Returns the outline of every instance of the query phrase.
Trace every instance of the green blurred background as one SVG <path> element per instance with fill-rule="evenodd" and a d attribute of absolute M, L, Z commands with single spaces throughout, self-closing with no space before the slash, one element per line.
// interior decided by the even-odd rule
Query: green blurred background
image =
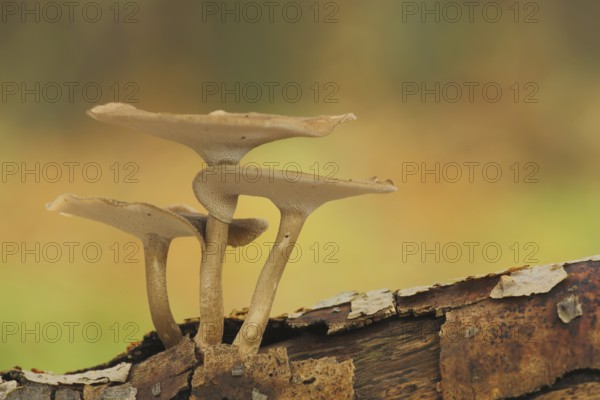
<path fill-rule="evenodd" d="M 145 298 L 143 258 L 136 239 L 109 227 L 81 219 L 64 217 L 45 211 L 44 204 L 64 192 L 165 205 L 184 202 L 202 210 L 191 190 L 191 182 L 203 161 L 188 148 L 130 130 L 98 123 L 84 115 L 88 108 L 111 101 L 128 101 L 145 110 L 203 114 L 214 110 L 267 112 L 303 116 L 354 112 L 359 118 L 324 139 L 290 139 L 252 150 L 244 162 L 296 162 L 304 171 L 328 174 L 334 164 L 337 177 L 365 178 L 375 175 L 395 181 L 399 191 L 392 195 L 354 198 L 322 207 L 310 217 L 299 240 L 302 256 L 286 268 L 272 314 L 289 312 L 345 290 L 397 289 L 501 270 L 517 265 L 562 261 L 600 253 L 595 226 L 600 224 L 597 151 L 600 147 L 599 2 L 480 2 L 471 17 L 462 2 L 343 1 L 250 3 L 186 1 L 76 2 L 71 15 L 63 2 L 3 2 L 0 29 L 0 76 L 2 87 L 0 110 L 1 168 L 0 371 L 18 365 L 62 372 L 106 361 L 152 328 Z M 268 218 L 272 226 L 253 249 L 228 254 L 224 273 L 225 311 L 248 306 L 257 277 L 277 228 L 278 212 L 266 199 L 242 198 L 237 216 Z M 192 238 L 175 240 L 168 263 L 172 310 L 178 320 L 197 316 L 199 248 Z M 441 176 L 406 175 L 407 167 L 432 168 L 439 162 Z M 424 82 L 430 90 L 440 83 L 439 97 L 406 92 Z M 215 83 L 233 89 L 239 81 L 238 96 L 207 91 Z M 490 101 L 493 91 L 481 93 L 485 85 L 503 90 L 497 102 Z M 492 184 L 496 169 L 481 171 L 488 162 L 501 169 L 502 177 Z M 476 82 L 473 100 L 469 99 L 464 82 Z M 466 163 L 475 163 L 473 182 L 468 180 Z M 463 243 L 477 242 L 472 258 Z M 463 175 L 456 183 L 454 177 L 457 163 Z M 265 85 L 276 85 L 271 99 Z M 37 166 L 40 174 L 22 172 Z M 466 90 L 456 99 L 456 86 Z M 464 253 L 458 257 L 455 242 Z M 96 248 L 103 252 L 96 262 Z"/>

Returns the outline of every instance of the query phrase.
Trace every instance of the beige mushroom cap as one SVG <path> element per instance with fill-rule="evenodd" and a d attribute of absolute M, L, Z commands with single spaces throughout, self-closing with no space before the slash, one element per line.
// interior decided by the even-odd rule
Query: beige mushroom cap
<path fill-rule="evenodd" d="M 227 242 L 228 245 L 234 247 L 244 246 L 250 243 L 256 239 L 267 230 L 269 225 L 267 220 L 254 218 L 247 219 L 233 219 L 229 227 Z M 178 205 L 169 207 L 167 209 L 185 218 L 196 227 L 203 237 L 208 219 L 207 215 L 197 213 L 195 210 L 187 206 Z"/>
<path fill-rule="evenodd" d="M 193 208 L 183 205 L 167 207 L 163 209 L 147 203 L 130 203 L 104 198 L 82 198 L 72 194 L 63 194 L 51 203 L 47 204 L 47 210 L 55 211 L 65 215 L 82 217 L 104 223 L 143 239 L 146 235 L 153 234 L 169 239 L 173 239 L 177 237 L 196 236 L 203 239 L 208 216 L 196 212 Z M 268 229 L 268 222 L 263 219 L 248 218 L 250 219 L 234 219 L 229 228 L 228 245 L 234 247 L 243 246 L 253 241 Z"/>
<path fill-rule="evenodd" d="M 245 154 L 253 148 L 275 140 L 296 137 L 320 137 L 331 133 L 338 124 L 357 119 L 352 113 L 336 116 L 296 117 L 255 113 L 229 113 L 222 111 L 216 111 L 206 115 L 192 115 L 147 112 L 125 103 L 110 103 L 95 107 L 88 111 L 88 115 L 97 120 L 140 130 L 162 138 L 181 143 L 193 149 L 208 163 L 238 163 Z"/>
<path fill-rule="evenodd" d="M 160 208 L 150 204 L 142 203 L 130 203 L 102 198 L 84 198 L 71 194 L 63 194 L 50 203 L 46 205 L 47 209 L 67 215 L 73 215 L 101 222 L 126 232 L 144 240 L 150 235 L 154 234 L 167 239 L 173 239 L 177 237 L 198 236 L 196 228 L 185 218 L 171 211 Z"/>
<path fill-rule="evenodd" d="M 194 179 L 194 191 L 198 199 L 210 213 L 223 222 L 230 222 L 234 213 L 238 196 L 243 195 L 256 196 L 269 198 L 281 211 L 292 212 L 307 216 L 318 207 L 327 202 L 358 195 L 395 192 L 397 189 L 390 180 L 380 181 L 376 178 L 365 180 L 334 180 L 310 174 L 302 173 L 288 175 L 286 171 L 276 170 L 263 170 L 259 177 L 255 179 L 240 179 L 236 176 L 215 174 L 211 171 L 203 170 Z"/>

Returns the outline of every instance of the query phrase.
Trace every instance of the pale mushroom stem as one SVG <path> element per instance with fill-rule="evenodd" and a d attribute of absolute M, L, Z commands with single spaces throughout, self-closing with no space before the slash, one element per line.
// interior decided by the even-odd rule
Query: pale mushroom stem
<path fill-rule="evenodd" d="M 152 321 L 160 339 L 166 348 L 174 347 L 182 338 L 182 334 L 172 314 L 169 303 L 168 296 L 166 278 L 166 266 L 167 256 L 170 244 L 170 240 L 157 235 L 148 235 L 144 243 L 147 294 Z"/>
<path fill-rule="evenodd" d="M 306 218 L 306 216 L 298 213 L 290 213 L 282 212 L 280 224 L 276 240 L 258 279 L 249 310 L 242 326 L 233 343 L 240 349 L 241 354 L 249 355 L 257 353 L 260 346 L 262 337 L 267 325 L 278 285 Z"/>
<path fill-rule="evenodd" d="M 221 221 L 213 216 L 209 214 L 206 226 L 205 239 L 206 247 L 203 252 L 200 273 L 200 325 L 195 340 L 196 344 L 202 349 L 220 344 L 222 340 L 224 328 L 224 312 L 222 286 L 222 274 L 223 258 L 227 243 L 229 224 Z"/>

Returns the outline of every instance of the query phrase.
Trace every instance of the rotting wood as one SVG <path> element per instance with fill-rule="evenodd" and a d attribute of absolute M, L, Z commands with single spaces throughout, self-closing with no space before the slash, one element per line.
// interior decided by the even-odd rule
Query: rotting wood
<path fill-rule="evenodd" d="M 438 333 L 443 319 L 427 317 L 405 319 L 391 318 L 365 327 L 340 334 L 327 335 L 325 328 L 306 329 L 304 335 L 271 346 L 286 346 L 290 360 L 299 360 L 335 356 L 338 360 L 352 359 L 355 366 L 355 390 L 357 399 L 392 399 L 399 398 L 436 399 L 441 398 L 435 386 L 439 380 L 439 340 Z"/>
<path fill-rule="evenodd" d="M 29 383 L 17 388 L 6 395 L 6 400 L 51 400 L 52 388 L 47 385 L 33 383 Z"/>
<path fill-rule="evenodd" d="M 188 383 L 191 378 L 191 374 L 197 363 L 195 352 L 195 346 L 192 340 L 186 337 L 177 346 L 160 353 L 134 366 L 131 371 L 129 381 L 138 391 L 137 399 L 144 399 L 165 400 L 174 398 L 181 392 L 188 390 Z"/>
<path fill-rule="evenodd" d="M 555 391 L 537 396 L 535 400 L 569 400 L 598 399 L 600 391 L 600 383 L 596 382 L 590 382 L 574 385 L 573 387 L 560 389 Z"/>
<path fill-rule="evenodd" d="M 397 313 L 401 316 L 422 315 L 432 313 L 443 314 L 444 311 L 457 307 L 462 307 L 485 299 L 489 297 L 492 290 L 498 283 L 501 275 L 506 275 L 527 267 L 516 267 L 500 273 L 494 273 L 481 276 L 470 276 L 450 284 L 435 284 L 431 286 L 424 286 L 420 287 L 416 290 L 406 289 L 402 289 L 395 292 Z"/>
<path fill-rule="evenodd" d="M 561 264 L 568 276 L 550 288 L 547 293 L 494 299 L 489 296 L 503 276 L 525 268 L 512 269 L 503 273 L 471 278 L 451 284 L 394 292 L 395 311 L 382 302 L 381 309 L 372 309 L 351 320 L 353 298 L 366 298 L 359 293 L 346 294 L 335 301 L 323 302 L 314 310 L 304 310 L 289 319 L 282 317 L 271 320 L 263 341 L 260 357 L 278 361 L 284 348 L 288 356 L 279 379 L 284 382 L 315 382 L 310 375 L 318 361 L 327 366 L 354 365 L 353 388 L 356 399 L 490 399 L 494 398 L 527 399 L 600 399 L 600 336 L 597 325 L 600 303 L 596 295 L 600 290 L 599 260 L 594 258 Z M 137 399 L 186 399 L 199 393 L 215 396 L 223 393 L 216 377 L 208 378 L 191 339 L 197 329 L 197 321 L 189 321 L 181 325 L 182 331 L 188 338 L 165 352 L 155 332 L 147 335 L 144 340 L 113 360 L 92 370 L 99 370 L 125 362 L 134 364 L 125 384 L 115 383 L 90 386 L 76 385 L 51 386 L 28 382 L 22 370 L 12 370 L 0 374 L 0 399 L 59 400 L 102 398 L 119 392 L 130 397 L 135 389 Z M 245 387 L 242 393 L 250 398 L 277 398 L 259 375 L 252 375 L 253 387 Z M 230 342 L 241 325 L 242 312 L 225 320 L 225 339 Z M 248 369 L 235 365 L 227 370 L 227 379 L 240 383 Z M 561 320 L 562 312 L 569 322 Z"/>
<path fill-rule="evenodd" d="M 289 363 L 286 350 L 282 347 L 272 348 L 255 356 L 245 358 L 234 346 L 222 345 L 208 348 L 204 357 L 204 364 L 197 369 L 192 380 L 191 400 L 248 399 L 263 396 L 267 399 L 307 399 L 322 400 L 337 399 L 344 400 L 354 398 L 353 381 L 353 365 L 351 359 L 339 363 L 332 357 L 305 360 Z"/>
<path fill-rule="evenodd" d="M 103 385 L 99 386 L 91 386 L 87 385 L 84 387 L 83 396 L 85 400 L 109 400 L 113 399 L 124 400 L 132 400 L 141 399 L 137 395 L 137 389 L 131 386 L 132 385 L 130 383 L 114 386 Z"/>
<path fill-rule="evenodd" d="M 595 269 L 599 266 L 599 262 L 586 262 L 567 266 L 568 276 L 546 293 L 536 295 L 485 300 L 447 313 L 441 336 L 441 357 L 440 362 L 444 399 L 491 399 L 518 396 L 551 384 L 566 373 L 575 369 L 600 367 L 600 332 L 597 325 L 600 314 L 600 299 L 596 296 L 600 289 L 600 276 Z M 576 295 L 585 311 L 582 315 L 567 324 L 560 321 L 556 309 L 557 304 L 571 294 Z"/>
<path fill-rule="evenodd" d="M 292 328 L 309 327 L 316 324 L 322 323 L 326 325 L 328 334 L 332 334 L 359 328 L 390 317 L 396 315 L 396 310 L 393 293 L 388 289 L 380 289 L 364 293 L 348 292 L 325 300 L 310 308 L 297 311 L 286 319 L 285 323 Z"/>
<path fill-rule="evenodd" d="M 60 389 L 55 392 L 55 396 L 54 399 L 57 400 L 81 400 L 81 394 L 77 391 L 70 389 Z"/>

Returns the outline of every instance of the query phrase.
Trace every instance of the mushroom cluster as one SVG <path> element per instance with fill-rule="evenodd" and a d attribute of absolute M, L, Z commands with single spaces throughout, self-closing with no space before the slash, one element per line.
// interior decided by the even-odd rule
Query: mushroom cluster
<path fill-rule="evenodd" d="M 396 190 L 391 181 L 367 180 L 334 180 L 301 173 L 293 179 L 289 179 L 285 171 L 259 171 L 256 179 L 240 179 L 238 174 L 226 173 L 241 167 L 240 162 L 244 155 L 257 146 L 277 140 L 295 137 L 320 137 L 330 134 L 338 125 L 356 119 L 353 114 L 335 116 L 295 117 L 254 113 L 241 114 L 216 111 L 206 115 L 181 115 L 147 112 L 123 103 L 110 103 L 90 110 L 88 114 L 97 120 L 140 130 L 158 137 L 181 143 L 195 150 L 207 163 L 192 182 L 195 196 L 208 212 L 208 216 L 200 214 L 187 205 L 160 208 L 146 203 L 129 203 L 99 198 L 81 198 L 71 194 L 62 195 L 46 206 L 49 210 L 99 221 L 135 235 L 142 241 L 145 257 L 147 295 L 152 321 L 161 340 L 166 348 L 176 345 L 183 337 L 170 309 L 166 281 L 166 263 L 170 243 L 175 237 L 190 236 L 197 238 L 202 249 L 200 268 L 200 324 L 195 341 L 200 350 L 220 344 L 223 336 L 224 318 L 222 283 L 223 260 L 226 246 L 243 246 L 253 241 L 267 229 L 268 223 L 261 219 L 233 219 L 240 195 L 266 197 L 280 210 L 281 216 L 276 240 L 259 276 L 246 318 L 233 343 L 243 355 L 257 354 L 266 327 L 280 279 L 306 219 L 316 208 L 329 201 L 370 193 L 388 193 Z"/>

